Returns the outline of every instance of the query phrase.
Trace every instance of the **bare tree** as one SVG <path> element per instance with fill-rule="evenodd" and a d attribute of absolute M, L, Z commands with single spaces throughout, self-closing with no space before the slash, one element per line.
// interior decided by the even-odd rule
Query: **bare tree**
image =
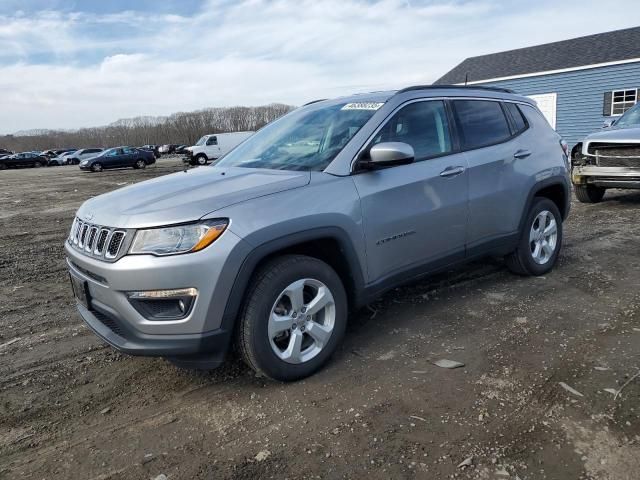
<path fill-rule="evenodd" d="M 294 109 L 294 107 L 282 104 L 271 104 L 257 107 L 247 107 L 211 108 L 190 112 L 179 112 L 166 117 L 138 117 L 119 120 L 107 126 L 86 128 L 73 131 L 65 131 L 47 130 L 30 134 L 0 136 L 0 147 L 14 151 L 39 151 L 50 149 L 100 147 L 105 148 L 124 145 L 137 146 L 148 144 L 181 144 L 192 145 L 204 134 L 240 131 L 254 131 Z"/>

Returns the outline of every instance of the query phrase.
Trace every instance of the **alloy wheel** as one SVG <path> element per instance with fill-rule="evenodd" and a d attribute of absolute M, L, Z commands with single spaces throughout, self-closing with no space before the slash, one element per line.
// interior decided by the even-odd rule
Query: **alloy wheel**
<path fill-rule="evenodd" d="M 544 210 L 537 214 L 531 226 L 529 241 L 531 254 L 534 261 L 538 264 L 542 265 L 547 263 L 552 257 L 557 247 L 558 231 L 557 223 L 553 214 L 550 211 Z"/>
<path fill-rule="evenodd" d="M 273 351 L 280 359 L 288 363 L 298 364 L 307 362 L 318 355 L 328 343 L 334 328 L 336 317 L 336 308 L 334 298 L 330 290 L 325 284 L 318 280 L 308 278 L 293 282 L 281 292 L 271 310 L 268 325 L 268 332 L 270 344 Z"/>

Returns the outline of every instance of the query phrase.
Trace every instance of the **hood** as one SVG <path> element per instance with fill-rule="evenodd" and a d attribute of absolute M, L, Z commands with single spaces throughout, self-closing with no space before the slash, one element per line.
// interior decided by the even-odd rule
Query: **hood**
<path fill-rule="evenodd" d="M 625 127 L 617 128 L 615 126 L 608 129 L 594 133 L 586 137 L 585 142 L 600 141 L 625 142 L 636 142 L 640 143 L 640 126 Z"/>
<path fill-rule="evenodd" d="M 82 219 L 104 226 L 123 228 L 142 228 L 194 221 L 230 205 L 267 195 L 305 186 L 310 182 L 310 172 L 302 172 L 260 169 L 213 167 L 200 167 L 146 181 L 89 199 L 78 209 L 78 216 Z"/>

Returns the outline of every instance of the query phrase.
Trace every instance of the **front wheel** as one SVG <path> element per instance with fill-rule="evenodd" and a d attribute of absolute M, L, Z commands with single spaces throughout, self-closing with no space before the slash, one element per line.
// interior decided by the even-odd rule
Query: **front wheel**
<path fill-rule="evenodd" d="M 279 381 L 295 381 L 311 375 L 323 366 L 334 352 L 344 336 L 348 313 L 346 293 L 339 277 L 329 265 L 315 258 L 299 255 L 288 255 L 274 259 L 261 268 L 250 288 L 239 322 L 236 339 L 239 350 L 245 362 L 258 373 Z"/>
<path fill-rule="evenodd" d="M 91 170 L 94 172 L 100 172 L 104 169 L 103 168 L 102 164 L 98 163 L 94 163 L 91 167 Z"/>
<path fill-rule="evenodd" d="M 134 165 L 134 168 L 137 169 L 143 169 L 146 167 L 146 163 L 144 160 L 140 159 L 138 159 Z"/>
<path fill-rule="evenodd" d="M 578 200 L 582 203 L 599 203 L 603 198 L 607 189 L 601 187 L 597 187 L 593 185 L 575 185 L 575 193 Z"/>
<path fill-rule="evenodd" d="M 542 275 L 551 271 L 557 260 L 562 243 L 563 230 L 562 218 L 558 208 L 555 203 L 547 198 L 536 197 L 527 215 L 518 245 L 515 251 L 508 255 L 505 259 L 507 267 L 513 272 L 520 275 Z"/>
<path fill-rule="evenodd" d="M 196 156 L 195 160 L 198 165 L 206 165 L 207 161 L 207 157 L 204 155 L 200 155 Z"/>
<path fill-rule="evenodd" d="M 43 164 L 41 162 L 37 161 L 32 165 L 36 168 L 39 168 L 43 166 Z"/>

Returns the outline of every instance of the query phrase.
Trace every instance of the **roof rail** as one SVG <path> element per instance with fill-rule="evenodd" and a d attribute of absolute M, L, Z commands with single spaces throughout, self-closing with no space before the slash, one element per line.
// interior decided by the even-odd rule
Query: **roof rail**
<path fill-rule="evenodd" d="M 495 87 L 487 86 L 465 85 L 418 85 L 416 86 L 411 86 L 397 91 L 396 94 L 404 93 L 404 92 L 420 90 L 443 89 L 468 89 L 485 90 L 511 94 L 515 93 L 514 91 L 506 88 Z"/>
<path fill-rule="evenodd" d="M 328 100 L 323 98 L 324 99 L 319 99 L 311 101 L 301 106 L 305 106 L 320 102 L 326 100 Z"/>

